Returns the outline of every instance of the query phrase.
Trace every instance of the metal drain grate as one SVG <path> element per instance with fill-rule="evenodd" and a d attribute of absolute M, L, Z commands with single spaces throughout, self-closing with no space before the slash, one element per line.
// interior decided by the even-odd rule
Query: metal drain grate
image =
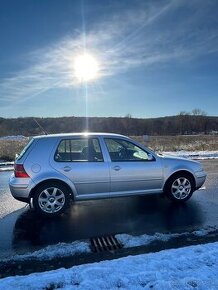
<path fill-rule="evenodd" d="M 100 237 L 92 238 L 90 239 L 91 243 L 91 248 L 93 252 L 113 251 L 116 250 L 121 249 L 123 246 L 116 238 L 115 236 L 106 236 L 104 237 Z"/>

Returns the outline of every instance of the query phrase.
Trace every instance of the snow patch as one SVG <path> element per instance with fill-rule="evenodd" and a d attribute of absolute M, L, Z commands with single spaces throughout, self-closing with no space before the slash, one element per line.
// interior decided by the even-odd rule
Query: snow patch
<path fill-rule="evenodd" d="M 55 245 L 48 246 L 44 248 L 37 251 L 31 252 L 33 253 L 28 253 L 20 255 L 16 255 L 9 259 L 8 258 L 3 260 L 4 262 L 16 260 L 17 261 L 28 260 L 32 259 L 43 260 L 50 260 L 54 258 L 61 257 L 70 256 L 81 253 L 87 253 L 91 252 L 88 242 L 76 241 L 75 242 L 69 243 L 59 243 Z"/>
<path fill-rule="evenodd" d="M 3 171 L 11 171 L 15 168 L 11 166 L 6 166 L 4 167 L 0 167 L 0 172 Z"/>
<path fill-rule="evenodd" d="M 168 155 L 177 157 L 181 157 L 185 158 L 194 159 L 202 160 L 207 159 L 217 159 L 218 157 L 218 151 L 188 151 L 183 150 L 179 151 L 171 151 L 163 152 L 162 151 L 163 155 Z"/>
<path fill-rule="evenodd" d="M 0 171 L 9 171 L 14 169 L 14 162 L 8 162 L 0 161 Z"/>
<path fill-rule="evenodd" d="M 134 236 L 126 234 L 120 234 L 116 235 L 116 237 L 122 245 L 126 248 L 135 247 L 140 246 L 147 245 L 155 241 L 161 241 L 166 242 L 172 238 L 177 237 L 180 235 L 178 234 L 166 234 L 156 233 L 153 235 L 149 235 L 145 234 L 140 236 Z"/>
<path fill-rule="evenodd" d="M 22 135 L 18 135 L 14 136 L 6 136 L 0 137 L 0 140 L 4 140 L 15 141 L 19 141 L 28 140 L 29 138 Z"/>
<path fill-rule="evenodd" d="M 78 254 L 87 253 L 91 253 L 90 242 L 88 241 L 75 241 L 71 243 L 59 243 L 55 245 L 51 245 L 37 251 L 31 252 L 24 254 L 17 254 L 10 258 L 3 259 L 2 262 L 15 261 L 21 261 L 35 259 L 43 261 L 44 260 L 51 260 L 58 257 L 63 257 L 72 256 Z M 145 234 L 138 236 L 134 236 L 127 234 L 118 234 L 115 236 L 120 243 L 126 248 L 136 247 L 149 245 L 151 243 L 157 241 L 167 242 L 171 239 L 181 237 L 189 237 L 190 235 L 198 237 L 206 236 L 207 235 L 218 231 L 218 227 L 209 227 L 204 229 L 196 230 L 192 232 L 176 233 L 156 233 L 153 235 L 149 235 Z"/>
<path fill-rule="evenodd" d="M 191 232 L 177 233 L 165 233 L 167 234 L 161 233 L 156 233 L 153 235 L 148 235 L 146 234 L 138 236 L 134 236 L 126 234 L 120 234 L 116 235 L 116 237 L 121 244 L 126 248 L 142 246 L 144 246 L 148 245 L 153 242 L 158 241 L 166 242 L 170 240 L 171 239 L 181 237 L 186 237 L 192 235 L 199 237 L 201 236 L 205 236 L 218 230 L 218 228 L 216 227 L 207 227 L 209 228 L 197 230 L 190 233 Z"/>
<path fill-rule="evenodd" d="M 218 253 L 218 242 L 204 245 L 191 246 L 178 249 L 165 250 L 157 253 L 146 254 L 135 256 L 130 256 L 114 260 L 76 266 L 69 269 L 60 269 L 42 273 L 36 273 L 25 276 L 18 276 L 5 278 L 1 279 L 0 286 L 0 290 L 25 290 L 30 289 L 34 290 L 49 289 L 80 289 L 84 290 L 93 289 L 116 289 L 120 288 L 131 289 L 196 289 L 218 289 L 218 265 L 217 261 Z"/>

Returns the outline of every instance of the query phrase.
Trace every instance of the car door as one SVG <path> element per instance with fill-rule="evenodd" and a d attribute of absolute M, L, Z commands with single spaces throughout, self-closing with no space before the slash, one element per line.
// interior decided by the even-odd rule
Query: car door
<path fill-rule="evenodd" d="M 111 161 L 109 168 L 110 168 L 111 184 L 111 194 L 124 194 L 143 193 L 148 192 L 152 193 L 161 191 L 162 186 L 163 182 L 163 177 L 162 168 L 160 160 L 154 157 L 154 155 L 152 159 L 146 151 L 135 144 L 125 139 L 111 138 L 104 138 Z"/>
<path fill-rule="evenodd" d="M 109 194 L 110 190 L 110 181 L 108 164 L 104 160 L 102 152 L 98 138 L 92 138 L 76 137 L 74 138 L 61 140 L 56 150 L 54 157 L 52 161 L 52 166 L 58 171 L 63 174 L 71 180 L 75 187 L 77 192 L 77 195 L 81 197 L 86 195 L 95 194 L 99 195 L 102 194 Z"/>

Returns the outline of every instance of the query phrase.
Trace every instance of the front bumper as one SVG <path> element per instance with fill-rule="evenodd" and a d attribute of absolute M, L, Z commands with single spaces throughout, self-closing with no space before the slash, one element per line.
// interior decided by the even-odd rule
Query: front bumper
<path fill-rule="evenodd" d="M 196 186 L 196 190 L 200 188 L 204 183 L 206 179 L 206 175 L 207 176 L 205 172 L 203 170 L 201 171 L 195 172 Z"/>

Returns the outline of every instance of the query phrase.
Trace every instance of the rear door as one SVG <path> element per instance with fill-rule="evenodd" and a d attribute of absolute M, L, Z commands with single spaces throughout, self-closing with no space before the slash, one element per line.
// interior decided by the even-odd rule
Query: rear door
<path fill-rule="evenodd" d="M 75 187 L 78 195 L 83 196 L 91 194 L 109 194 L 110 190 L 110 181 L 108 164 L 104 160 L 102 152 L 98 138 L 78 137 L 67 139 L 61 140 L 56 150 L 54 157 L 52 161 L 52 165 L 55 169 L 63 174 L 71 180 Z"/>
<path fill-rule="evenodd" d="M 128 140 L 115 138 L 104 138 L 110 157 L 111 161 L 110 165 L 111 187 L 111 195 L 119 194 L 129 194 L 160 191 L 162 187 L 163 181 L 162 167 L 159 159 L 155 159 L 155 157 L 151 160 L 148 153 L 144 150 Z"/>

